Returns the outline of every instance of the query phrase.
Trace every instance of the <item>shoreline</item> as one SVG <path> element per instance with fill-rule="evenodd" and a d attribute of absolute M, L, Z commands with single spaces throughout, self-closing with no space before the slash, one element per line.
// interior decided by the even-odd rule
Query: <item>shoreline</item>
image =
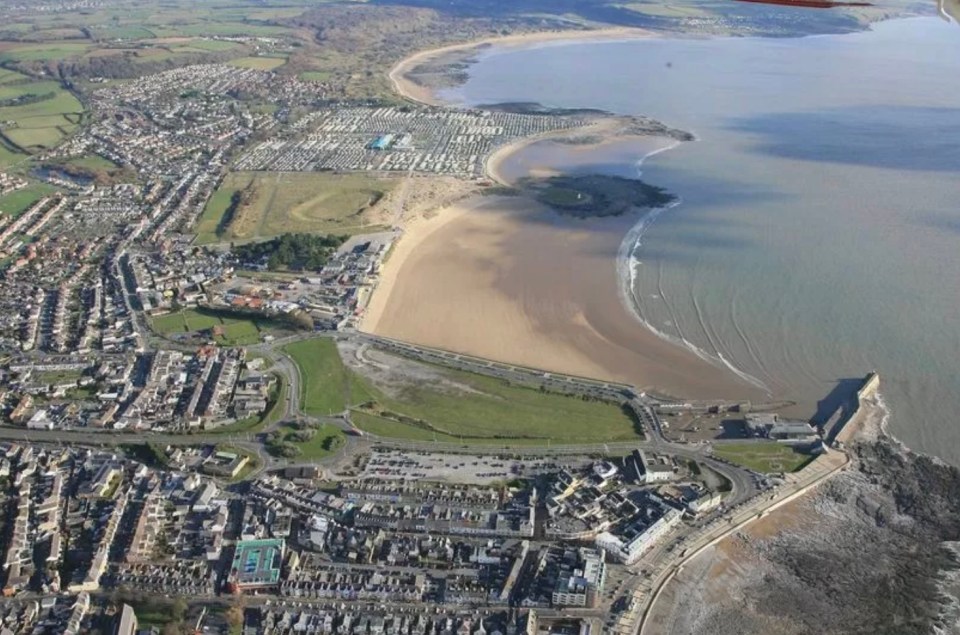
<path fill-rule="evenodd" d="M 445 208 L 432 218 L 413 222 L 387 263 L 360 328 L 386 337 L 552 372 L 626 383 L 657 394 L 762 401 L 766 396 L 728 372 L 659 337 L 647 329 L 620 303 L 615 255 L 624 235 L 637 221 L 637 213 L 607 218 L 580 219 L 563 216 L 525 196 L 478 196 Z"/>
<path fill-rule="evenodd" d="M 430 219 L 417 219 L 405 227 L 398 245 L 384 269 L 359 328 L 372 333 L 550 371 L 634 384 L 649 391 L 677 396 L 763 400 L 770 396 L 766 387 L 698 349 L 666 337 L 644 319 L 642 309 L 629 300 L 629 278 L 622 275 L 631 265 L 638 235 L 666 208 L 635 210 L 616 219 L 589 219 L 571 222 L 528 197 L 477 196 L 441 209 Z M 599 115 L 587 125 L 524 138 L 496 149 L 484 161 L 484 174 L 493 182 L 509 188 L 514 180 L 503 172 L 506 162 L 529 147 L 574 135 L 598 137 L 594 142 L 557 149 L 571 155 L 657 138 L 663 145 L 645 153 L 632 164 L 638 172 L 646 158 L 680 145 L 668 135 L 629 133 L 625 116 Z M 487 44 L 524 46 L 543 42 L 652 37 L 646 30 L 617 28 L 592 31 L 566 31 L 494 38 L 422 51 L 402 60 L 389 73 L 396 93 L 409 100 L 430 106 L 448 106 L 429 89 L 406 77 L 411 70 L 430 59 Z M 544 262 L 557 258 L 566 262 L 550 269 L 530 260 L 529 252 L 539 252 Z M 454 307 L 446 306 L 445 299 L 468 288 L 472 292 Z M 499 327 L 475 320 L 480 311 L 496 317 Z M 584 254 L 569 245 L 592 243 L 596 254 Z M 529 168 L 531 174 L 552 170 L 548 162 Z M 502 238 L 488 243 L 474 237 L 493 234 Z M 565 276 L 558 272 L 564 267 L 572 268 Z M 503 247 L 515 241 L 513 250 Z"/>
<path fill-rule="evenodd" d="M 388 73 L 388 78 L 394 91 L 403 98 L 429 107 L 460 107 L 437 97 L 436 89 L 421 85 L 407 76 L 413 70 L 425 62 L 443 56 L 485 46 L 508 47 L 525 47 L 542 43 L 575 41 L 579 40 L 590 41 L 624 40 L 628 39 L 658 37 L 654 32 L 632 27 L 609 27 L 597 29 L 569 30 L 539 32 L 490 37 L 416 52 L 402 59 L 393 66 Z"/>

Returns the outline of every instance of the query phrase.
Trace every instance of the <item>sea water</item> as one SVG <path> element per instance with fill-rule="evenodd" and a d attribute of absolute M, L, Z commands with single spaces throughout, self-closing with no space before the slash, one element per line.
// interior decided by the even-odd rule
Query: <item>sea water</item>
<path fill-rule="evenodd" d="M 632 234 L 621 273 L 645 321 L 663 336 L 697 349 L 767 387 L 773 395 L 800 400 L 810 417 L 825 415 L 830 408 L 818 403 L 846 381 L 877 369 L 891 411 L 890 430 L 909 446 L 960 464 L 960 79 L 960 28 L 933 17 L 881 22 L 869 32 L 790 39 L 730 38 L 701 39 L 661 38 L 615 42 L 581 42 L 489 51 L 471 68 L 468 83 L 443 95 L 469 105 L 529 101 L 549 106 L 598 108 L 625 114 L 645 114 L 696 134 L 699 139 L 646 159 L 642 178 L 679 195 L 683 201 Z M 610 170 L 605 157 L 597 157 L 597 169 Z"/>

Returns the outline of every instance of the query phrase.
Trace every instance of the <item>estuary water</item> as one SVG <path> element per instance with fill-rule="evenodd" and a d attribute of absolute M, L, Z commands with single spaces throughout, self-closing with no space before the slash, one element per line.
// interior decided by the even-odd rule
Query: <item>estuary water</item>
<path fill-rule="evenodd" d="M 667 337 L 698 350 L 763 383 L 773 395 L 799 400 L 802 415 L 813 417 L 820 401 L 844 381 L 877 369 L 882 375 L 882 392 L 891 412 L 889 430 L 910 447 L 960 463 L 960 28 L 932 17 L 882 22 L 869 32 L 788 39 L 725 38 L 711 39 L 656 38 L 615 42 L 556 43 L 521 49 L 493 49 L 480 55 L 465 85 L 445 92 L 445 99 L 471 105 L 526 101 L 557 107 L 592 107 L 625 114 L 645 114 L 696 134 L 699 139 L 648 158 L 641 167 L 644 180 L 680 195 L 682 203 L 664 212 L 630 239 L 623 275 L 646 323 Z M 618 152 L 595 156 L 596 170 L 619 172 L 640 159 Z"/>

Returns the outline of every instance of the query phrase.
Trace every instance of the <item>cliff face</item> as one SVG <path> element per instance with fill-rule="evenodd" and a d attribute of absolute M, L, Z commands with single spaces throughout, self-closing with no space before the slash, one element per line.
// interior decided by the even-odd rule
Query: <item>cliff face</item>
<path fill-rule="evenodd" d="M 904 451 L 896 442 L 882 435 L 879 439 L 860 442 L 851 449 L 857 459 L 853 468 L 833 479 L 806 498 L 739 533 L 690 563 L 656 611 L 657 632 L 714 635 L 752 633 L 895 634 L 960 633 L 957 577 L 960 566 L 953 544 L 960 538 L 960 471 L 933 459 Z"/>

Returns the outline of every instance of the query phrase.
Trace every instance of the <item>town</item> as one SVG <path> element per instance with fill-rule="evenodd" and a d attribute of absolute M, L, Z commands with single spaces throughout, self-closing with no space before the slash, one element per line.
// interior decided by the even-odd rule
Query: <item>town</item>
<path fill-rule="evenodd" d="M 268 605 L 246 605 L 242 622 L 250 633 L 296 633 L 306 623 L 323 632 L 343 632 L 361 619 L 375 632 L 425 629 L 428 623 L 455 622 L 468 633 L 510 628 L 579 622 L 581 630 L 615 632 L 616 620 L 633 605 L 630 565 L 680 525 L 707 521 L 725 512 L 719 495 L 706 480 L 669 460 L 651 460 L 658 477 L 631 456 L 622 461 L 573 457 L 551 460 L 525 455 L 471 455 L 375 449 L 364 457 L 358 476 L 318 486 L 319 469 L 284 468 L 246 482 L 234 481 L 245 462 L 234 453 L 210 447 L 171 446 L 162 451 L 165 468 L 145 465 L 135 453 L 10 442 L 0 444 L 0 475 L 11 484 L 2 501 L 11 511 L 4 544 L 3 593 L 6 598 L 51 598 L 41 602 L 57 619 L 34 607 L 13 632 L 27 632 L 42 620 L 58 619 L 63 633 L 111 620 L 133 624 L 137 612 L 128 606 L 113 616 L 104 614 L 103 591 L 112 590 L 122 597 L 132 597 L 131 590 L 167 596 L 277 598 Z M 505 466 L 513 478 L 464 483 L 456 472 L 469 461 L 474 474 Z M 431 463 L 430 480 L 382 476 L 383 466 L 413 466 Z M 563 527 L 564 521 L 586 523 L 587 533 Z M 616 542 L 627 533 L 636 535 L 627 551 Z M 567 607 L 581 609 L 576 619 L 563 615 Z M 584 546 L 586 533 L 595 535 L 595 544 Z"/>
<path fill-rule="evenodd" d="M 83 86 L 83 119 L 57 144 L 32 149 L 26 162 L 1 171 L 0 262 L 0 502 L 7 511 L 0 520 L 0 634 L 184 632 L 258 634 L 635 635 L 659 589 L 688 557 L 843 468 L 843 427 L 858 411 L 845 408 L 820 427 L 779 414 L 781 403 L 676 402 L 615 382 L 563 375 L 379 337 L 359 329 L 392 252 L 405 233 L 401 219 L 411 190 L 428 178 L 455 181 L 473 193 L 517 194 L 494 186 L 486 161 L 506 145 L 569 131 L 578 136 L 607 114 L 530 107 L 450 108 L 372 99 L 335 100 L 329 83 L 271 71 L 263 50 L 290 45 L 282 38 L 216 35 L 197 40 L 213 52 L 237 43 L 259 52 L 245 66 L 226 63 L 187 64 L 126 79 L 90 76 Z M 303 195 L 306 208 L 333 200 L 346 209 L 348 221 L 310 218 L 266 228 L 274 200 L 292 172 L 323 184 Z M 624 134 L 693 137 L 638 116 L 618 122 Z M 97 1 L 15 7 L 36 13 L 99 8 Z M 323 180 L 344 176 L 371 178 L 346 194 Z M 255 221 L 249 237 L 224 232 L 244 211 Z M 363 214 L 380 204 L 389 210 L 370 219 Z M 870 375 L 861 391 L 876 390 L 876 375 Z M 3 131 L 23 131 L 18 122 L 4 122 Z"/>

